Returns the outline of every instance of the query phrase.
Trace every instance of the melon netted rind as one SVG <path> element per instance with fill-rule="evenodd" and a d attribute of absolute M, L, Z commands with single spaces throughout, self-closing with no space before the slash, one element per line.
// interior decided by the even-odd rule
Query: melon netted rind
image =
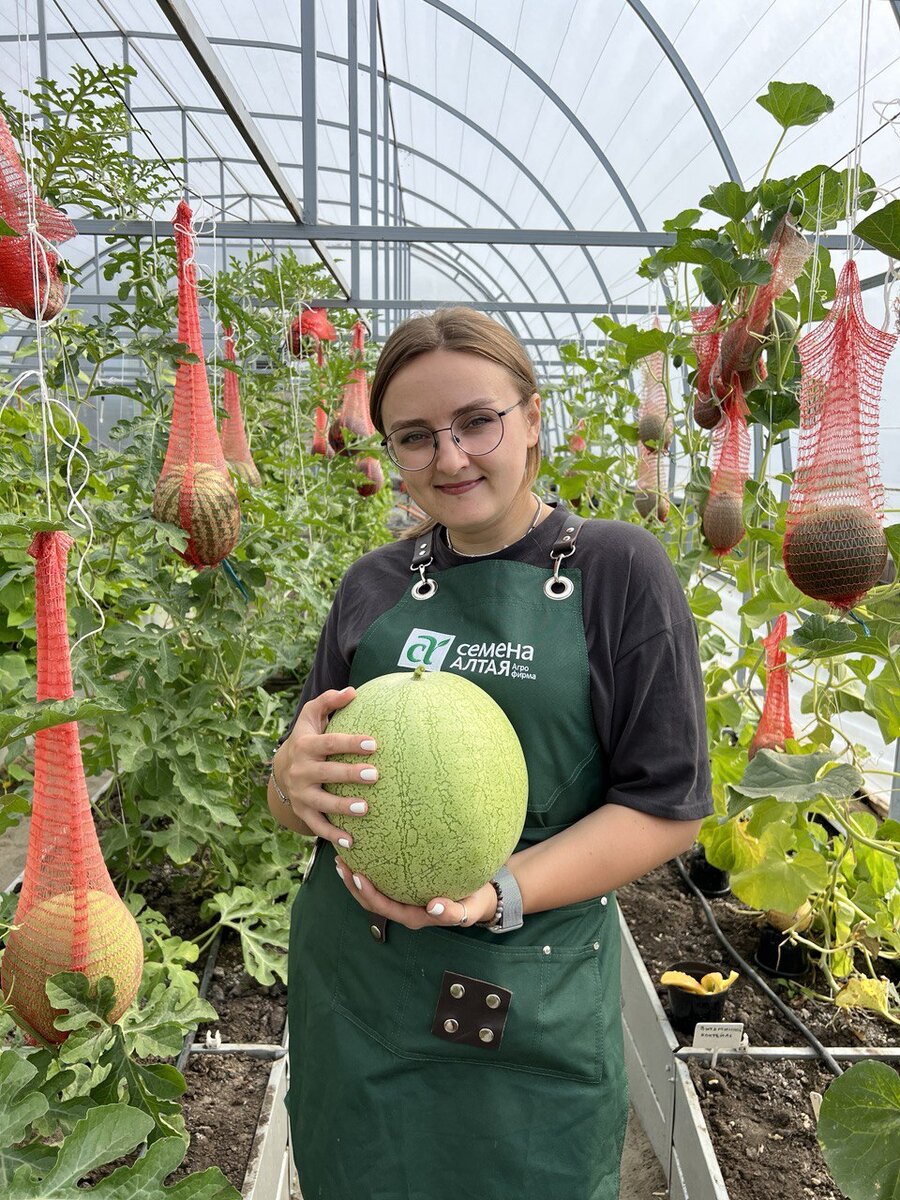
<path fill-rule="evenodd" d="M 702 517 L 702 530 L 707 540 L 717 554 L 725 554 L 741 541 L 745 532 L 742 516 L 742 505 L 740 497 L 724 492 L 709 495 Z"/>
<path fill-rule="evenodd" d="M 116 1021 L 132 1003 L 140 984 L 144 959 L 142 936 L 133 916 L 118 896 L 91 888 L 86 894 L 83 907 L 76 903 L 75 892 L 61 892 L 36 904 L 15 923 L 17 927 L 9 934 L 2 962 L 2 991 L 13 1009 L 30 1027 L 48 1042 L 61 1043 L 68 1034 L 55 1028 L 54 1019 L 61 1011 L 52 1008 L 46 994 L 46 981 L 59 972 L 79 970 L 94 984 L 103 976 L 111 976 L 115 986 L 115 1001 L 108 1020 Z M 73 966 L 73 946 L 78 937 L 81 962 Z M 76 918 L 80 928 L 76 935 Z"/>
<path fill-rule="evenodd" d="M 476 683 L 447 671 L 417 672 L 385 674 L 360 685 L 352 702 L 332 716 L 328 732 L 367 735 L 376 739 L 378 748 L 371 756 L 335 755 L 332 760 L 374 765 L 380 773 L 376 783 L 325 784 L 327 790 L 339 796 L 366 798 L 370 806 L 367 816 L 329 815 L 332 822 L 350 832 L 354 846 L 338 851 L 349 867 L 367 876 L 378 890 L 400 902 L 421 906 L 437 896 L 458 900 L 476 891 L 507 861 L 517 844 L 525 821 L 528 793 L 527 765 L 516 732 L 500 706 Z"/>
<path fill-rule="evenodd" d="M 828 602 L 836 607 L 847 608 L 858 601 L 880 580 L 888 558 L 888 546 L 880 521 L 871 511 L 845 504 L 826 507 L 801 515 L 785 536 L 783 554 L 786 571 L 794 585 L 807 596 Z"/>

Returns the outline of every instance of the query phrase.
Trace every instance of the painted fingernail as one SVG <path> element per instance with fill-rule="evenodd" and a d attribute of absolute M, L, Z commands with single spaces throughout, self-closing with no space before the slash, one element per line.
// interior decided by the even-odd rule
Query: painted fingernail
<path fill-rule="evenodd" d="M 336 870 L 342 881 L 344 878 L 343 870 L 340 864 L 336 862 L 335 864 Z"/>
<path fill-rule="evenodd" d="M 351 843 L 349 838 L 341 837 L 338 840 L 338 845 L 344 848 L 350 848 Z"/>
<path fill-rule="evenodd" d="M 358 890 L 362 891 L 362 883 L 359 877 L 355 873 L 352 877 L 354 884 Z"/>
<path fill-rule="evenodd" d="M 443 914 L 444 910 L 444 906 L 440 903 L 436 903 L 428 910 L 431 915 L 439 915 Z"/>
<path fill-rule="evenodd" d="M 360 775 L 360 779 L 368 781 L 375 781 L 378 777 L 377 769 L 370 767 L 366 767 L 361 770 Z"/>
<path fill-rule="evenodd" d="M 376 741 L 369 739 L 361 741 L 360 746 L 361 750 L 368 752 L 373 752 L 376 748 Z"/>
<path fill-rule="evenodd" d="M 349 809 L 350 812 L 356 814 L 365 814 L 367 807 L 366 803 L 361 801 L 357 801 L 350 804 Z"/>

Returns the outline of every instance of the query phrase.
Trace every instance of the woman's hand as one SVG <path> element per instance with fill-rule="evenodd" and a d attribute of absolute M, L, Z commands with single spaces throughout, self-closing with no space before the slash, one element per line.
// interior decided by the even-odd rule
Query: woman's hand
<path fill-rule="evenodd" d="M 304 704 L 290 735 L 274 756 L 272 767 L 277 782 L 290 804 L 291 810 L 313 835 L 319 836 L 343 848 L 350 848 L 353 840 L 349 833 L 331 822 L 326 815 L 364 815 L 368 810 L 368 803 L 361 795 L 346 797 L 334 795 L 324 789 L 323 783 L 359 783 L 361 791 L 377 780 L 377 770 L 366 762 L 348 763 L 330 761 L 330 755 L 345 754 L 368 756 L 376 750 L 376 742 L 364 733 L 351 735 L 326 733 L 326 728 L 331 713 L 346 706 L 356 695 L 355 688 L 349 687 L 342 691 L 330 690 Z"/>
<path fill-rule="evenodd" d="M 339 858 L 336 862 L 337 872 L 350 892 L 361 906 L 369 911 L 394 921 L 410 929 L 418 929 L 426 927 L 459 925 L 463 916 L 467 914 L 466 927 L 491 920 L 496 912 L 497 894 L 493 884 L 487 883 L 460 902 L 439 897 L 432 900 L 424 907 L 400 903 L 383 894 L 363 874 L 353 873 Z"/>

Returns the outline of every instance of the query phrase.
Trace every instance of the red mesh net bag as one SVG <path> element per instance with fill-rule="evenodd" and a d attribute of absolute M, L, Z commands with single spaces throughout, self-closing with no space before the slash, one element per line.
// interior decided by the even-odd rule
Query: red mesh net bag
<path fill-rule="evenodd" d="M 259 486 L 261 482 L 259 472 L 254 462 L 247 440 L 240 402 L 239 381 L 236 373 L 226 368 L 224 372 L 224 402 L 225 412 L 221 433 L 221 444 L 224 457 L 233 471 L 250 486 Z M 236 362 L 232 326 L 223 327 L 225 356 L 227 361 Z"/>
<path fill-rule="evenodd" d="M 691 344 L 697 359 L 697 371 L 695 383 L 696 395 L 693 406 L 694 421 L 703 429 L 713 429 L 720 422 L 722 410 L 716 399 L 711 396 L 710 375 L 719 353 L 722 333 L 714 328 L 720 319 L 721 306 L 713 306 L 692 311 L 691 318 L 694 334 Z"/>
<path fill-rule="evenodd" d="M 311 449 L 311 453 L 333 458 L 334 450 L 328 442 L 327 437 L 329 425 L 328 413 L 320 406 L 316 406 L 314 414 L 314 432 Z"/>
<path fill-rule="evenodd" d="M 667 396 L 664 384 L 664 354 L 660 351 L 653 353 L 641 360 L 641 398 L 638 410 L 638 440 L 650 449 L 667 449 L 672 435 L 672 421 L 667 415 Z M 653 328 L 660 329 L 659 321 L 655 318 Z"/>
<path fill-rule="evenodd" d="M 309 358 L 315 349 L 318 365 L 322 365 L 324 357 L 322 343 L 326 341 L 333 342 L 337 336 L 335 328 L 328 318 L 326 309 L 320 308 L 307 308 L 294 318 L 290 327 L 290 352 L 294 357 Z"/>
<path fill-rule="evenodd" d="M 366 456 L 359 459 L 355 464 L 358 471 L 366 478 L 367 482 L 357 485 L 357 491 L 361 497 L 369 497 L 379 492 L 384 484 L 383 468 L 379 459 L 373 456 Z"/>
<path fill-rule="evenodd" d="M 840 274 L 835 300 L 827 317 L 797 343 L 801 362 L 800 425 L 798 460 L 787 509 L 783 559 L 790 579 L 804 594 L 842 609 L 849 609 L 877 583 L 887 563 L 888 549 L 882 527 L 884 498 L 878 460 L 879 400 L 884 368 L 898 337 L 870 325 L 865 319 L 855 261 L 849 260 Z"/>
<path fill-rule="evenodd" d="M 0 237 L 0 306 L 16 309 L 20 314 L 31 319 L 49 320 L 59 314 L 65 302 L 65 289 L 58 272 L 58 258 L 47 242 L 64 242 L 75 235 L 75 229 L 68 217 L 36 195 L 20 161 L 12 135 L 4 117 L 0 113 L 0 218 L 19 235 Z M 29 208 L 34 212 L 35 232 L 29 230 Z M 36 266 L 38 287 L 36 292 L 33 271 Z"/>
<path fill-rule="evenodd" d="M 752 759 L 759 749 L 784 749 L 787 738 L 794 738 L 790 714 L 789 695 L 789 676 L 786 664 L 786 655 L 780 645 L 787 633 L 787 614 L 781 613 L 770 634 L 762 639 L 766 654 L 766 688 L 762 715 L 748 750 L 748 760 Z"/>
<path fill-rule="evenodd" d="M 83 972 L 93 984 L 104 975 L 113 977 L 116 996 L 110 1019 L 117 1020 L 137 994 L 143 966 L 143 944 L 137 924 L 116 892 L 104 862 L 94 826 L 82 762 L 77 723 L 71 722 L 36 732 L 33 809 L 23 883 L 12 930 L 8 936 L 0 974 L 0 987 L 25 1029 L 50 1043 L 61 1043 L 68 1034 L 54 1029 L 55 1011 L 46 996 L 45 983 L 52 975 L 64 971 Z M 67 558 L 74 539 L 61 531 L 37 533 L 28 551 L 36 562 L 37 700 L 62 700 L 74 697 L 68 642 L 65 585 Z"/>
<path fill-rule="evenodd" d="M 735 376 L 733 380 L 733 390 L 722 406 L 722 417 L 712 434 L 712 475 L 709 496 L 703 512 L 702 525 L 703 531 L 715 554 L 720 557 L 735 547 L 745 534 L 742 516 L 742 501 L 744 485 L 749 476 L 750 440 L 746 419 L 748 412 L 739 378 Z"/>
<path fill-rule="evenodd" d="M 176 373 L 172 421 L 166 455 L 153 500 L 153 513 L 157 520 L 180 526 L 190 537 L 182 557 L 197 569 L 218 564 L 236 545 L 240 528 L 240 509 L 221 446 L 211 402 L 202 345 L 190 207 L 182 200 L 179 204 L 174 222 L 178 264 L 178 338 L 198 360 L 194 362 L 179 361 Z"/>
<path fill-rule="evenodd" d="M 760 369 L 760 359 L 775 300 L 791 287 L 798 277 L 813 249 L 787 214 L 776 227 L 765 258 L 772 264 L 771 278 L 767 284 L 746 291 L 742 304 L 742 314 L 722 335 L 718 355 L 711 374 L 712 391 L 722 400 L 730 393 L 734 374 L 738 375 L 745 394 L 753 387 L 758 378 L 765 378 Z"/>
<path fill-rule="evenodd" d="M 667 493 L 667 483 L 665 473 L 666 457 L 643 446 L 639 445 L 638 450 L 639 458 L 637 480 L 637 488 L 634 500 L 635 506 L 640 515 L 646 519 L 654 512 L 660 522 L 666 521 L 669 514 L 669 501 Z"/>
<path fill-rule="evenodd" d="M 331 427 L 329 439 L 335 451 L 345 452 L 343 429 L 348 430 L 358 438 L 367 438 L 373 436 L 376 432 L 370 416 L 367 377 L 365 368 L 362 364 L 365 340 L 365 327 L 362 322 L 357 322 L 354 327 L 351 348 L 352 355 L 360 365 L 354 366 L 351 370 L 349 379 L 344 389 L 341 406 Z"/>
<path fill-rule="evenodd" d="M 586 442 L 583 433 L 585 426 L 585 422 L 583 419 L 578 421 L 576 428 L 570 434 L 568 440 L 568 444 L 571 451 L 576 454 L 583 453 L 586 449 Z"/>

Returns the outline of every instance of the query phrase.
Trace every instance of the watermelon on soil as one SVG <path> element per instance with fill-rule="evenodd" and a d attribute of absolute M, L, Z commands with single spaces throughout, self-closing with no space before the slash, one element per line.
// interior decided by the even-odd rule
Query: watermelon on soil
<path fill-rule="evenodd" d="M 412 672 L 389 673 L 362 684 L 352 702 L 332 715 L 328 732 L 367 735 L 376 739 L 378 749 L 372 755 L 335 755 L 333 760 L 374 765 L 380 774 L 376 783 L 325 784 L 326 790 L 337 795 L 366 798 L 370 808 L 365 816 L 333 815 L 328 819 L 351 834 L 353 846 L 338 852 L 351 870 L 363 873 L 378 890 L 400 902 L 422 906 L 436 896 L 461 900 L 482 886 L 513 853 L 524 825 L 528 793 L 527 765 L 516 733 L 505 713 L 489 694 L 472 681 L 446 671 L 426 671 L 421 665 Z"/>

